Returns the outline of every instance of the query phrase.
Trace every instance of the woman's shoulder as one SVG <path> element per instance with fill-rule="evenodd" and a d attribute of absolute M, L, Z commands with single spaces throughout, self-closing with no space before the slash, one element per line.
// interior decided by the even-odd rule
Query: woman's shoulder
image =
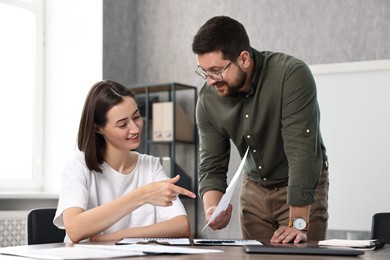
<path fill-rule="evenodd" d="M 152 155 L 146 154 L 144 154 L 138 153 L 139 160 L 138 158 L 138 160 L 142 162 L 159 162 L 160 160 L 161 159 Z"/>
<path fill-rule="evenodd" d="M 142 170 L 148 169 L 154 172 L 160 170 L 161 166 L 162 167 L 160 158 L 152 155 L 144 154 L 140 154 L 139 152 L 138 156 L 138 160 L 137 167 L 139 169 L 144 169 Z"/>
<path fill-rule="evenodd" d="M 85 156 L 84 152 L 80 151 L 77 151 L 73 153 L 68 160 L 68 163 L 77 162 L 83 162 L 85 165 Z"/>
<path fill-rule="evenodd" d="M 85 157 L 84 153 L 80 151 L 76 151 L 68 160 L 66 164 L 65 168 L 69 168 L 73 169 L 77 168 L 81 170 L 82 169 L 88 169 L 88 168 L 85 161 Z"/>
<path fill-rule="evenodd" d="M 147 180 L 147 182 L 154 181 L 162 180 L 167 178 L 167 176 L 161 163 L 161 162 L 160 158 L 152 155 L 144 154 L 139 154 L 138 156 L 138 160 L 137 165 L 135 171 L 136 174 L 141 176 Z"/>

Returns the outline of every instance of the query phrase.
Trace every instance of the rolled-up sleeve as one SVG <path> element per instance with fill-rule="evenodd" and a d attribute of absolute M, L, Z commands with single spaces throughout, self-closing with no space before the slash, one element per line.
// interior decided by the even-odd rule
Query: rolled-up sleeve
<path fill-rule="evenodd" d="M 316 87 L 314 79 L 308 67 L 303 63 L 292 67 L 286 74 L 285 83 L 283 90 L 282 115 L 282 134 L 285 152 L 288 160 L 289 169 L 288 174 L 289 178 L 288 193 L 288 204 L 296 206 L 312 204 L 316 199 L 316 194 L 315 190 L 319 180 L 322 163 L 321 140 L 319 125 L 320 117 L 316 94 Z"/>

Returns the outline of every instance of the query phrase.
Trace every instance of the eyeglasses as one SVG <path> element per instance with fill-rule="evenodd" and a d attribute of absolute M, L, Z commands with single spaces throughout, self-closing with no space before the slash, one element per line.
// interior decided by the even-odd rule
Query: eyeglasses
<path fill-rule="evenodd" d="M 232 62 L 229 62 L 226 67 L 221 70 L 217 72 L 213 71 L 208 71 L 210 72 L 205 71 L 204 69 L 199 66 L 196 68 L 195 73 L 200 76 L 204 79 L 207 80 L 207 78 L 209 78 L 215 81 L 221 81 L 223 80 L 222 73 L 230 66 Z"/>

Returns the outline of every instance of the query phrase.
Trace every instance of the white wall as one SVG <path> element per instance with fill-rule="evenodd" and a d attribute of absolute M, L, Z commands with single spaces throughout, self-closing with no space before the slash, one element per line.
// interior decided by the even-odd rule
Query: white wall
<path fill-rule="evenodd" d="M 44 169 L 45 181 L 44 192 L 59 192 L 61 171 L 65 163 L 76 149 L 76 142 L 79 120 L 84 100 L 88 91 L 94 83 L 102 79 L 102 0 L 51 0 L 46 2 L 46 29 L 45 87 L 44 118 Z"/>
<path fill-rule="evenodd" d="M 390 211 L 390 169 L 389 165 L 390 157 L 390 118 L 389 114 L 390 108 L 390 60 L 374 61 L 311 66 L 317 84 L 319 105 L 321 110 L 321 128 L 330 164 L 329 172 L 330 176 L 329 205 L 329 229 L 348 230 L 358 230 L 367 231 L 371 229 L 371 218 L 374 213 L 386 211 Z"/>

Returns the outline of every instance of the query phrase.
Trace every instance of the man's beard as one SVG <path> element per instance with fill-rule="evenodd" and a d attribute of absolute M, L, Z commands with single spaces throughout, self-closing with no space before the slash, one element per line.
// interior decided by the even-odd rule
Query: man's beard
<path fill-rule="evenodd" d="M 217 91 L 219 96 L 224 97 L 235 96 L 239 94 L 240 89 L 242 89 L 247 78 L 247 73 L 243 71 L 240 68 L 239 72 L 238 79 L 230 85 L 225 81 L 218 82 L 215 84 L 213 85 L 218 85 L 216 86 L 223 84 L 223 88 L 220 90 L 219 91 L 217 87 L 216 89 Z"/>

